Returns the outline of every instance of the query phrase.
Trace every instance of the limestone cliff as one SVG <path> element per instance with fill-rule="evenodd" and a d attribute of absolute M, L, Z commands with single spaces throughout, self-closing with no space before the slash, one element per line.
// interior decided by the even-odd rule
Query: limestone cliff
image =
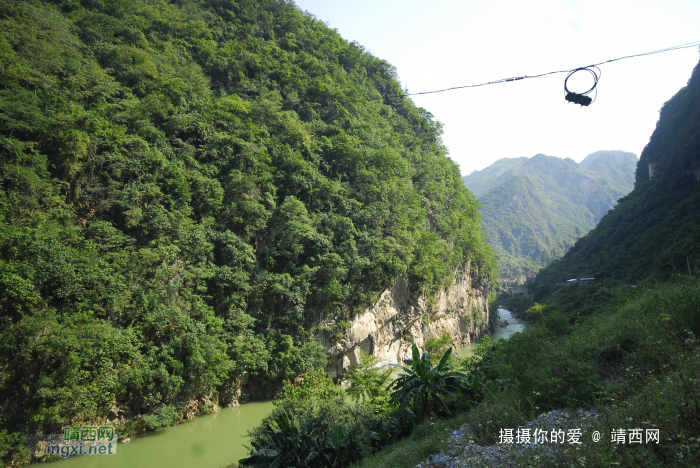
<path fill-rule="evenodd" d="M 361 351 L 379 357 L 383 364 L 398 363 L 410 357 L 412 344 L 416 344 L 422 350 L 427 339 L 440 337 L 445 330 L 451 335 L 456 346 L 460 347 L 469 344 L 485 332 L 489 322 L 488 295 L 491 289 L 490 281 L 483 281 L 471 270 L 471 262 L 464 262 L 457 271 L 452 285 L 438 294 L 434 305 L 428 310 L 426 297 L 419 293 L 412 293 L 410 280 L 405 276 L 400 276 L 393 286 L 384 291 L 374 305 L 366 309 L 352 320 L 349 328 L 338 342 L 331 342 L 328 332 L 322 338 L 322 342 L 327 347 L 329 355 L 327 373 L 335 378 L 357 364 Z M 327 322 L 321 325 L 332 326 L 334 322 Z"/>

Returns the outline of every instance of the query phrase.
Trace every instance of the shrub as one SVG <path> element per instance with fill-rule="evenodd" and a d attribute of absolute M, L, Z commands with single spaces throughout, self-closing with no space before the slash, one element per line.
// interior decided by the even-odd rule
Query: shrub
<path fill-rule="evenodd" d="M 143 416 L 142 419 L 147 429 L 160 432 L 165 430 L 174 424 L 179 415 L 175 407 L 171 406 L 163 406 L 163 407 L 156 409 L 149 414 Z"/>

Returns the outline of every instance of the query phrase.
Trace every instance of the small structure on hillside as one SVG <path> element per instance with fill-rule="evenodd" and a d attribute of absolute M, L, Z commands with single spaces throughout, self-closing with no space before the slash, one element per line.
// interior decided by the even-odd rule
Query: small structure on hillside
<path fill-rule="evenodd" d="M 512 286 L 507 288 L 507 292 L 509 293 L 511 297 L 516 296 L 526 296 L 528 295 L 528 291 L 527 287 L 523 286 Z"/>
<path fill-rule="evenodd" d="M 563 285 L 567 286 L 576 285 L 591 285 L 595 284 L 595 278 L 590 277 L 592 278 L 578 278 L 570 279 L 565 282 L 561 282 L 555 283 L 558 285 Z"/>

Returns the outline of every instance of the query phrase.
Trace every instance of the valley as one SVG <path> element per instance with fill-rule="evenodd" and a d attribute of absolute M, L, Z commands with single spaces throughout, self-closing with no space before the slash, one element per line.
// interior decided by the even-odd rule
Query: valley
<path fill-rule="evenodd" d="M 288 0 L 121 1 L 0 0 L 0 461 L 3 466 L 209 466 L 333 468 L 483 466 L 699 466 L 700 457 L 700 64 L 685 85 L 665 103 L 642 155 L 612 149 L 593 152 L 580 162 L 546 155 L 502 159 L 464 177 L 443 140 L 446 128 L 416 97 L 445 92 L 411 93 L 394 66 Z M 581 445 L 516 445 L 502 432 L 536 428 L 549 431 L 576 429 Z M 640 430 L 661 434 L 658 444 L 614 443 Z M 118 452 L 78 454 L 78 445 L 119 441 Z M 561 118 L 584 123 L 590 108 L 563 107 Z M 501 115 L 493 124 L 494 138 L 505 139 Z M 486 83 L 508 86 L 530 75 Z M 54 452 L 36 451 L 50 442 Z M 515 297 L 504 291 L 518 284 Z"/>
<path fill-rule="evenodd" d="M 616 205 L 617 201 L 629 193 L 634 187 L 634 175 L 638 158 L 635 154 L 619 151 L 599 151 L 588 156 L 581 162 L 538 154 L 531 158 L 501 159 L 491 166 L 461 178 L 482 205 L 481 211 L 483 228 L 495 253 L 499 256 L 499 279 L 505 283 L 521 284 L 534 277 L 540 269 L 562 256 L 582 237 L 595 227 L 605 214 Z"/>

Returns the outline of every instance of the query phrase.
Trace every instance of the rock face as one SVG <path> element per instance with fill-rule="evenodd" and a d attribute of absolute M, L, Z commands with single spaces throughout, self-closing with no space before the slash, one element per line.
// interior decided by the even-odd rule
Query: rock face
<path fill-rule="evenodd" d="M 355 317 L 341 339 L 336 343 L 331 342 L 329 333 L 324 334 L 322 341 L 329 355 L 327 372 L 333 379 L 348 371 L 359 362 L 360 351 L 379 357 L 383 364 L 400 363 L 411 356 L 411 349 L 413 342 L 423 351 L 426 340 L 439 337 L 446 331 L 451 335 L 456 346 L 460 347 L 471 343 L 487 330 L 489 318 L 488 299 L 492 284 L 478 280 L 471 270 L 471 262 L 464 262 L 457 271 L 452 285 L 438 294 L 434 305 L 428 310 L 426 297 L 421 294 L 412 293 L 410 281 L 406 276 L 400 277 L 392 287 L 384 291 L 374 305 Z M 333 325 L 331 321 L 321 325 Z"/>

